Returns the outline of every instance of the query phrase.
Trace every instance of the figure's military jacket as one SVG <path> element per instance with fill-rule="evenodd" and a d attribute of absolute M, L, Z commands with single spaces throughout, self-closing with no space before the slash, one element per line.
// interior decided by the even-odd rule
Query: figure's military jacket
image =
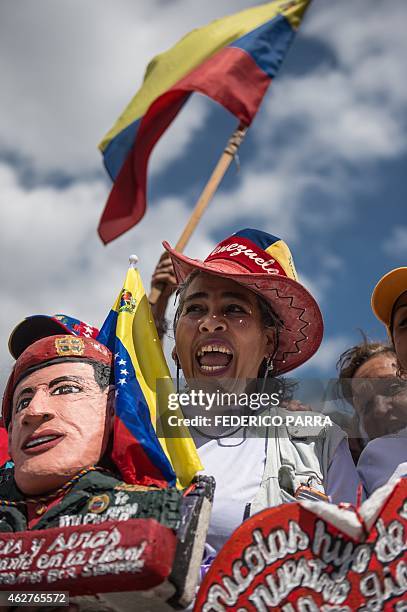
<path fill-rule="evenodd" d="M 86 524 L 93 525 L 110 520 L 122 521 L 135 518 L 154 518 L 164 526 L 174 529 L 178 528 L 180 519 L 181 493 L 175 489 L 154 489 L 124 483 L 110 473 L 99 471 L 90 471 L 85 474 L 54 504 L 38 506 L 42 515 L 32 528 L 36 530 L 58 527 L 66 527 Z M 11 532 L 28 530 L 28 513 L 26 499 L 16 486 L 13 476 L 13 470 L 6 469 L 0 473 L 0 532 Z"/>

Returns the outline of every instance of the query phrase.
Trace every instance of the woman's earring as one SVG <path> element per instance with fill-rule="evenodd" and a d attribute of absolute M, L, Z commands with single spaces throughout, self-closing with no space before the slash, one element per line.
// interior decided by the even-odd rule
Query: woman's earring
<path fill-rule="evenodd" d="M 266 364 L 264 373 L 262 386 L 261 393 L 263 393 L 265 389 L 266 383 L 269 376 L 272 372 L 274 368 L 273 357 L 273 355 L 269 355 L 266 359 Z"/>
<path fill-rule="evenodd" d="M 177 356 L 176 359 L 176 388 L 177 394 L 179 397 L 180 389 L 180 379 L 179 381 L 180 373 L 180 366 L 179 361 Z"/>
<path fill-rule="evenodd" d="M 179 394 L 179 388 L 180 384 L 179 380 L 180 372 L 180 364 L 177 353 L 174 345 L 174 347 L 171 354 L 172 358 L 176 365 L 176 386 L 177 394 Z"/>

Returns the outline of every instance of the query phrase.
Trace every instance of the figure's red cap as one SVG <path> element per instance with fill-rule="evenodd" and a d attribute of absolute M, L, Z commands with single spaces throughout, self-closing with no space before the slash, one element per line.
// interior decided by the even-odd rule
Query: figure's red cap
<path fill-rule="evenodd" d="M 93 338 L 97 338 L 100 330 L 80 320 L 64 314 L 56 314 L 54 315 L 34 315 L 27 317 L 16 326 L 10 335 L 9 342 L 9 351 L 16 360 L 24 352 L 29 345 L 44 337 L 49 336 L 66 334 L 83 337 Z"/>
<path fill-rule="evenodd" d="M 56 336 L 47 336 L 31 344 L 20 356 L 16 361 L 7 383 L 3 399 L 2 408 L 2 417 L 3 425 L 7 427 L 10 420 L 13 394 L 17 384 L 23 379 L 25 375 L 48 364 L 60 361 L 75 359 L 81 361 L 88 360 L 108 365 L 112 365 L 113 357 L 109 349 L 105 346 L 92 338 L 80 337 L 69 335 L 58 335 Z"/>

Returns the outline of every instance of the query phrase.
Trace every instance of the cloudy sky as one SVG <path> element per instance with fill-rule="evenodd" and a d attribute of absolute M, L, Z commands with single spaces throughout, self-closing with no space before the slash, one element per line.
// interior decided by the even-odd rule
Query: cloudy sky
<path fill-rule="evenodd" d="M 0 100 L 0 202 L 1 264 L 0 377 L 3 381 L 12 363 L 6 348 L 9 331 L 28 314 L 65 312 L 100 326 L 124 279 L 129 253 L 138 253 L 143 280 L 147 286 L 164 238 L 174 244 L 220 152 L 237 121 L 214 103 L 195 94 L 154 151 L 150 166 L 149 210 L 138 226 L 105 248 L 95 232 L 110 186 L 96 145 L 140 86 L 147 62 L 191 29 L 254 4 L 251 0 L 219 0 L 212 2 L 185 0 L 23 0 L 2 4 L 0 26 L 1 95 Z M 240 152 L 241 169 L 232 168 L 186 251 L 191 256 L 203 258 L 217 241 L 245 226 L 258 227 L 285 239 L 293 252 L 299 275 L 319 300 L 326 324 L 325 339 L 320 351 L 302 371 L 310 375 L 332 376 L 338 353 L 359 340 L 359 327 L 378 339 L 385 335 L 369 310 L 370 292 L 380 276 L 393 267 L 406 264 L 407 244 L 406 194 L 407 128 L 406 32 L 407 2 L 397 0 L 314 0 L 281 72 L 271 88 Z"/>

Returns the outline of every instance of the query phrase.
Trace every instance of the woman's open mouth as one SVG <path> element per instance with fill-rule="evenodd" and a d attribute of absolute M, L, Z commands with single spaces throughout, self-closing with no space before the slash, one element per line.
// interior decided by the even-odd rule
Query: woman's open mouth
<path fill-rule="evenodd" d="M 196 353 L 196 360 L 199 370 L 206 375 L 212 376 L 213 375 L 220 375 L 228 370 L 233 360 L 233 352 L 228 346 L 221 344 L 209 343 L 201 346 Z"/>
<path fill-rule="evenodd" d="M 36 454 L 44 452 L 54 447 L 60 443 L 65 436 L 62 434 L 56 433 L 54 434 L 50 434 L 34 435 L 24 442 L 22 449 L 25 453 L 30 454 Z"/>

